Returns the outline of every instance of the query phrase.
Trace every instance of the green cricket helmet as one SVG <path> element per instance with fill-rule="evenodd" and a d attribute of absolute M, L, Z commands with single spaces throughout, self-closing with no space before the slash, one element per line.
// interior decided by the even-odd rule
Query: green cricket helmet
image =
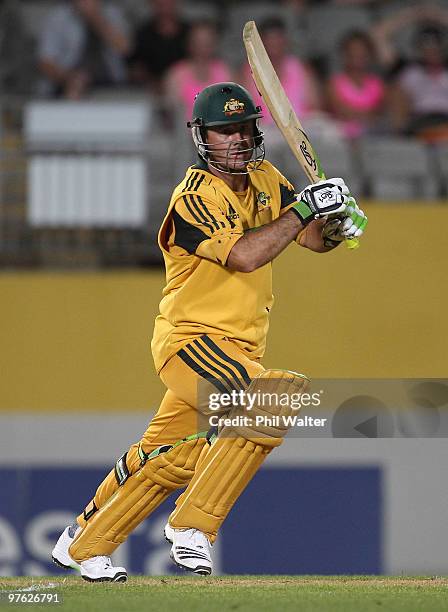
<path fill-rule="evenodd" d="M 192 129 L 193 140 L 198 151 L 199 156 L 211 166 L 223 172 L 243 174 L 256 169 L 262 162 L 265 154 L 263 134 L 258 127 L 258 121 L 262 116 L 260 106 L 255 106 L 253 99 L 247 90 L 239 84 L 232 82 L 222 82 L 208 86 L 197 95 L 195 99 L 192 114 L 192 120 L 187 123 L 188 127 Z M 230 142 L 227 151 L 226 162 L 218 162 L 212 159 L 213 147 L 207 143 L 207 129 L 232 124 L 253 121 L 252 147 L 240 149 L 240 152 L 252 152 L 243 171 L 232 168 L 231 155 L 231 147 L 242 141 Z"/>

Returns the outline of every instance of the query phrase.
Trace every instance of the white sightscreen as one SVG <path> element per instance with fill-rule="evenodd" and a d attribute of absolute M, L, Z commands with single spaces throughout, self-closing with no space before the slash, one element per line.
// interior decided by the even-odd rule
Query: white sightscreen
<path fill-rule="evenodd" d="M 139 155 L 89 155 L 37 154 L 32 156 L 29 163 L 29 222 L 34 226 L 139 227 L 145 222 L 147 214 L 146 183 L 147 177 L 145 160 Z"/>
<path fill-rule="evenodd" d="M 30 153 L 28 168 L 28 221 L 32 226 L 75 227 L 114 227 L 135 228 L 143 225 L 148 218 L 148 206 L 147 189 L 148 179 L 146 155 L 150 114 L 147 102 L 81 102 L 33 102 L 28 105 L 25 115 L 25 134 Z"/>

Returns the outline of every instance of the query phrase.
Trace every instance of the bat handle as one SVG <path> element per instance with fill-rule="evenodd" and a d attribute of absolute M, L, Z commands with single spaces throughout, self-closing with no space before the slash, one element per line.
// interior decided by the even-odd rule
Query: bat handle
<path fill-rule="evenodd" d="M 344 240 L 346 247 L 350 250 L 355 250 L 360 247 L 359 238 L 348 238 Z M 315 159 L 318 161 L 318 165 L 320 170 L 317 176 L 311 176 L 312 183 L 315 183 L 322 180 L 326 180 L 326 176 L 322 169 L 316 153 L 314 153 Z"/>
<path fill-rule="evenodd" d="M 360 247 L 360 243 L 358 238 L 349 238 L 351 239 L 346 239 L 344 240 L 346 247 L 350 250 L 354 250 Z"/>

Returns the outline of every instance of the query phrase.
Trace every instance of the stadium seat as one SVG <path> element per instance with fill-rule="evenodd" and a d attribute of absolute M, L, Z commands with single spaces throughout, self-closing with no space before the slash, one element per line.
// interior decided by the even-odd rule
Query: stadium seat
<path fill-rule="evenodd" d="M 426 145 L 413 140 L 397 138 L 367 138 L 360 142 L 360 159 L 367 182 L 369 194 L 374 198 L 403 200 L 410 199 L 430 199 L 437 196 L 438 187 L 433 164 Z"/>
<path fill-rule="evenodd" d="M 352 192 L 355 196 L 361 195 L 363 191 L 362 179 L 360 174 L 354 161 L 354 156 L 351 145 L 346 140 L 332 141 L 313 141 L 316 149 L 327 177 L 343 177 Z"/>
<path fill-rule="evenodd" d="M 142 22 L 149 18 L 150 14 L 150 7 L 149 2 L 145 2 L 140 0 L 121 0 L 120 5 L 126 16 L 130 24 L 131 28 L 138 28 Z"/>
<path fill-rule="evenodd" d="M 357 196 L 361 195 L 363 186 L 361 178 L 353 161 L 353 157 L 350 145 L 346 142 L 342 140 L 338 142 L 320 141 L 312 138 L 311 141 L 319 157 L 320 161 L 327 177 L 343 177 L 349 186 L 352 193 Z M 285 164 L 281 169 L 295 185 L 297 189 L 304 187 L 309 182 L 304 173 L 286 146 Z"/>
<path fill-rule="evenodd" d="M 183 18 L 189 22 L 206 19 L 218 22 L 219 14 L 218 4 L 203 1 L 187 0 L 183 2 L 179 2 L 179 11 Z M 137 25 L 151 16 L 151 8 L 150 3 L 146 0 L 121 0 L 121 4 L 131 22 Z"/>
<path fill-rule="evenodd" d="M 239 3 L 230 10 L 228 12 L 228 26 L 231 31 L 241 35 L 244 24 L 250 20 L 254 20 L 259 25 L 265 20 L 272 17 L 283 18 L 287 24 L 288 9 L 271 2 L 255 2 L 251 2 Z"/>
<path fill-rule="evenodd" d="M 448 197 L 448 144 L 441 144 L 435 148 L 436 165 L 441 181 L 444 195 Z"/>
<path fill-rule="evenodd" d="M 54 0 L 40 0 L 39 2 L 26 0 L 19 3 L 22 19 L 27 32 L 36 40 L 37 40 L 41 31 L 47 15 L 51 9 L 55 7 L 58 3 Z"/>
<path fill-rule="evenodd" d="M 4 143 L 3 120 L 3 109 L 0 103 L 0 201 L 2 205 L 0 209 L 0 215 L 1 225 L 3 225 L 4 219 L 3 221 L 4 213 L 3 207 L 4 205 L 3 194 L 4 168 L 5 147 Z"/>
<path fill-rule="evenodd" d="M 180 4 L 181 13 L 186 20 L 192 22 L 205 19 L 217 22 L 219 18 L 219 14 L 218 5 L 213 3 L 201 1 L 190 0 L 186 0 Z"/>

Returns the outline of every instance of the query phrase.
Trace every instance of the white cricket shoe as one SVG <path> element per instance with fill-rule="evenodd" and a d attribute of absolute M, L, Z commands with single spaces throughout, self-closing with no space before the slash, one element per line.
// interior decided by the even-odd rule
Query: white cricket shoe
<path fill-rule="evenodd" d="M 79 564 L 70 557 L 69 552 L 69 546 L 73 543 L 75 535 L 79 532 L 80 527 L 75 531 L 74 526 L 68 526 L 61 534 L 52 552 L 52 559 L 55 564 L 65 569 L 72 569 L 79 570 L 80 568 Z"/>
<path fill-rule="evenodd" d="M 125 568 L 121 567 L 114 567 L 109 556 L 96 556 L 81 562 L 80 567 L 81 575 L 84 580 L 91 582 L 126 582 L 127 578 L 127 572 Z"/>
<path fill-rule="evenodd" d="M 95 582 L 109 581 L 114 582 L 125 582 L 127 579 L 127 573 L 124 567 L 113 567 L 110 558 L 105 556 L 97 556 L 87 560 L 83 561 L 79 564 L 70 557 L 69 549 L 81 527 L 68 526 L 62 533 L 57 542 L 52 552 L 52 558 L 54 563 L 65 569 L 75 569 L 80 571 L 82 578 L 88 581 Z"/>
<path fill-rule="evenodd" d="M 174 529 L 167 523 L 164 529 L 165 537 L 172 545 L 170 556 L 175 564 L 185 570 L 201 575 L 210 575 L 212 572 L 211 545 L 205 534 L 196 529 Z"/>

